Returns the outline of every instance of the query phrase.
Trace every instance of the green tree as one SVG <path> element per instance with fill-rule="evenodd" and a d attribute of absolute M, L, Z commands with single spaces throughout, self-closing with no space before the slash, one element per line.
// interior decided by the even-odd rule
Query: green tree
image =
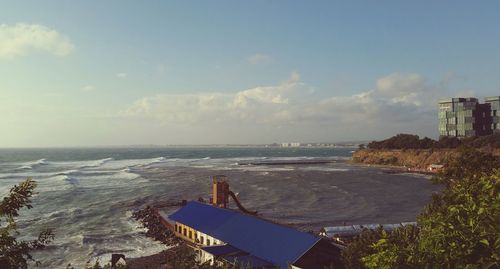
<path fill-rule="evenodd" d="M 375 230 L 365 229 L 358 235 L 354 239 L 342 252 L 342 259 L 344 263 L 346 268 L 356 269 L 360 269 L 365 268 L 362 261 L 363 257 L 376 253 L 375 249 L 371 247 L 374 243 L 383 238 L 385 233 L 381 226 Z"/>
<path fill-rule="evenodd" d="M 396 229 L 391 232 L 385 232 L 382 234 L 382 238 L 370 246 L 374 253 L 361 258 L 364 265 L 368 268 L 420 268 L 418 259 L 415 259 L 415 253 L 418 246 L 416 243 L 419 237 L 419 233 L 420 231 L 418 227 L 414 225 L 408 225 Z"/>
<path fill-rule="evenodd" d="M 20 234 L 18 233 L 15 218 L 19 216 L 19 210 L 24 207 L 29 209 L 32 208 L 31 201 L 32 196 L 35 194 L 34 190 L 36 186 L 36 182 L 30 178 L 29 178 L 17 185 L 12 188 L 7 196 L 3 198 L 0 204 L 0 268 L 10 269 L 11 268 L 27 268 L 28 261 L 33 261 L 38 264 L 30 254 L 31 251 L 43 249 L 46 245 L 53 240 L 53 232 L 49 229 L 43 230 L 36 239 L 28 241 L 19 241 L 15 238 Z"/>

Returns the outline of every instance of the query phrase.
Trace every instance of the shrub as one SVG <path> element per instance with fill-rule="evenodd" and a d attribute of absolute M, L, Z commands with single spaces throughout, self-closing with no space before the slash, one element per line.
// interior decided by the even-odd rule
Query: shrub
<path fill-rule="evenodd" d="M 19 215 L 19 210 L 24 207 L 28 209 L 32 208 L 31 201 L 31 197 L 35 194 L 34 190 L 36 186 L 36 182 L 30 178 L 28 178 L 17 186 L 17 185 L 12 188 L 7 196 L 3 198 L 0 204 L 0 268 L 10 269 L 19 268 L 28 268 L 28 261 L 33 261 L 38 264 L 40 264 L 30 255 L 30 251 L 43 249 L 46 245 L 52 241 L 54 237 L 52 230 L 48 229 L 44 230 L 39 234 L 37 239 L 26 241 L 18 241 L 15 237 L 19 235 L 16 224 L 16 219 Z"/>

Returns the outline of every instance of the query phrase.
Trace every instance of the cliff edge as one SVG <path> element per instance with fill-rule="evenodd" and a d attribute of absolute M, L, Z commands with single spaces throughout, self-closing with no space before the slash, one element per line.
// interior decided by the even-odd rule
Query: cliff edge
<path fill-rule="evenodd" d="M 458 149 L 404 149 L 400 150 L 380 149 L 360 149 L 353 153 L 352 160 L 355 163 L 382 165 L 389 165 L 400 166 L 414 169 L 425 170 L 430 164 L 443 164 L 446 159 L 456 157 L 458 154 Z M 488 152 L 496 156 L 500 156 L 500 149 L 483 148 L 482 151 Z"/>

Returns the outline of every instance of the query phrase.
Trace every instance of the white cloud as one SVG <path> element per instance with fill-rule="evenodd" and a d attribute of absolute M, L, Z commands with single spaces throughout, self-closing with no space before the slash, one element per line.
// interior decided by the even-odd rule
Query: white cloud
<path fill-rule="evenodd" d="M 227 126 L 238 126 L 238 130 L 253 130 L 258 133 L 267 128 L 280 128 L 281 135 L 288 136 L 301 133 L 305 136 L 317 135 L 352 138 L 386 136 L 399 132 L 412 132 L 424 135 L 434 135 L 436 127 L 436 102 L 439 97 L 448 95 L 441 87 L 427 83 L 421 75 L 413 74 L 394 73 L 380 78 L 375 82 L 375 88 L 347 96 L 332 96 L 324 98 L 317 97 L 311 87 L 302 82 L 299 73 L 293 72 L 288 79 L 276 85 L 260 86 L 231 93 L 216 92 L 193 94 L 167 94 L 145 97 L 138 100 L 121 115 L 128 118 L 148 119 L 160 122 L 165 125 L 204 126 L 209 129 L 218 124 L 222 125 L 221 131 Z M 242 137 L 249 134 L 241 133 Z"/>
<path fill-rule="evenodd" d="M 274 62 L 274 60 L 271 56 L 259 53 L 257 53 L 255 54 L 250 56 L 246 59 L 248 63 L 253 65 L 262 64 L 269 64 Z"/>
<path fill-rule="evenodd" d="M 296 81 L 298 73 L 294 72 L 289 80 L 275 86 L 262 86 L 240 91 L 232 94 L 214 92 L 210 93 L 188 94 L 181 95 L 177 94 L 168 94 L 144 97 L 138 100 L 123 113 L 128 116 L 154 118 L 164 122 L 170 122 L 190 124 L 211 121 L 237 121 L 260 122 L 268 122 L 274 118 L 277 114 L 283 114 L 283 108 L 290 104 L 287 97 L 291 92 L 299 90 L 304 85 Z"/>
<path fill-rule="evenodd" d="M 81 90 L 85 92 L 89 92 L 95 90 L 95 87 L 92 85 L 87 85 L 81 88 Z"/>
<path fill-rule="evenodd" d="M 424 78 L 418 74 L 411 74 L 393 73 L 377 80 L 375 89 L 348 96 L 339 97 L 335 96 L 321 101 L 319 106 L 315 111 L 322 113 L 341 113 L 343 119 L 347 120 L 365 122 L 393 122 L 394 124 L 409 123 L 403 121 L 412 120 L 417 120 L 417 118 L 430 113 L 434 113 L 439 96 L 443 94 L 442 89 L 436 86 L 426 83 Z"/>
<path fill-rule="evenodd" d="M 390 99 L 397 102 L 399 101 L 404 102 L 419 102 L 417 95 L 426 92 L 427 90 L 424 78 L 418 74 L 410 74 L 394 73 L 384 77 L 377 80 L 377 92 L 381 95 Z"/>
<path fill-rule="evenodd" d="M 117 73 L 116 76 L 118 78 L 123 79 L 127 77 L 129 75 L 126 73 L 120 72 L 122 73 Z"/>
<path fill-rule="evenodd" d="M 0 24 L 0 58 L 14 58 L 12 57 L 27 55 L 29 52 L 38 50 L 48 52 L 57 56 L 65 56 L 71 53 L 75 47 L 69 39 L 55 30 L 39 24 L 31 24 L 19 23 L 14 25 Z"/>

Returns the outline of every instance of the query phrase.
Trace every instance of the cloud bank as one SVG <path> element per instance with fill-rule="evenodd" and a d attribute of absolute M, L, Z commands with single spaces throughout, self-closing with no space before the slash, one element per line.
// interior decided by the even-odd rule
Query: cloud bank
<path fill-rule="evenodd" d="M 69 39 L 55 30 L 40 24 L 31 24 L 19 23 L 14 25 L 0 24 L 0 58 L 11 58 L 26 55 L 33 51 L 44 51 L 57 56 L 65 56 L 71 53 L 75 47 Z"/>
<path fill-rule="evenodd" d="M 378 79 L 375 83 L 374 88 L 351 95 L 320 98 L 314 94 L 311 87 L 302 81 L 299 73 L 293 72 L 288 79 L 276 85 L 255 87 L 230 93 L 217 92 L 192 94 L 165 94 L 142 97 L 121 114 L 125 118 L 155 122 L 164 126 L 197 126 L 201 128 L 237 126 L 232 133 L 238 133 L 238 129 L 245 130 L 253 129 L 257 134 L 261 128 L 274 135 L 274 142 L 288 139 L 303 140 L 334 140 L 359 139 L 388 136 L 398 132 L 417 133 L 421 135 L 433 136 L 436 132 L 436 103 L 439 97 L 444 95 L 445 88 L 440 84 L 433 84 L 426 81 L 421 75 L 412 73 L 393 73 Z M 248 139 L 254 137 L 243 133 L 239 135 Z"/>

